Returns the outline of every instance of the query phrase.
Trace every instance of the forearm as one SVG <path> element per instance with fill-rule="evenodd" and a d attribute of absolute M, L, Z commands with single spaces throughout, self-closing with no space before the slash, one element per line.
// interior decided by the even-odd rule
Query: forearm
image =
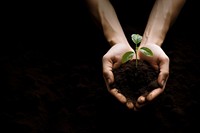
<path fill-rule="evenodd" d="M 109 0 L 86 0 L 88 4 L 88 6 L 92 14 L 95 19 L 95 20 L 102 30 L 106 39 L 107 39 L 108 43 L 112 46 L 115 44 L 119 43 L 123 44 L 128 45 L 128 42 L 126 38 L 115 11 Z"/>
<path fill-rule="evenodd" d="M 144 45 L 149 43 L 153 43 L 158 45 L 161 46 L 170 27 L 173 23 L 181 10 L 186 0 L 156 0 L 155 4 L 154 5 L 150 14 L 148 22 L 143 35 L 143 39 L 141 43 L 141 45 Z"/>

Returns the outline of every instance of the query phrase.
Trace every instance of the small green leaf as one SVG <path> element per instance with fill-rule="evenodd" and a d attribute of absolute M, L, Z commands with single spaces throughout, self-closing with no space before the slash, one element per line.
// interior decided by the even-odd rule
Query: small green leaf
<path fill-rule="evenodd" d="M 136 45 L 140 43 L 142 39 L 142 36 L 138 34 L 132 34 L 131 37 L 132 40 Z"/>
<path fill-rule="evenodd" d="M 144 55 L 148 56 L 151 56 L 152 58 L 153 54 L 153 53 L 149 48 L 145 47 L 142 47 L 139 49 L 141 53 L 142 52 Z"/>
<path fill-rule="evenodd" d="M 131 60 L 134 55 L 134 52 L 132 51 L 128 51 L 130 52 L 126 52 L 122 57 L 122 63 L 124 63 L 130 60 Z"/>

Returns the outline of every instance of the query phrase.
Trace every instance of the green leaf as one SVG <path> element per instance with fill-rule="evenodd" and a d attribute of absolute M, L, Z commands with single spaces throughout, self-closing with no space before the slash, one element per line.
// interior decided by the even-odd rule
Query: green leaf
<path fill-rule="evenodd" d="M 132 51 L 128 51 L 130 52 L 126 52 L 122 57 L 122 63 L 124 63 L 130 60 L 131 60 L 134 55 L 134 52 Z"/>
<path fill-rule="evenodd" d="M 142 47 L 139 49 L 141 53 L 142 52 L 144 55 L 148 56 L 151 56 L 152 58 L 153 54 L 153 53 L 149 48 L 145 47 Z"/>
<path fill-rule="evenodd" d="M 132 34 L 131 37 L 132 40 L 136 45 L 140 43 L 142 39 L 142 36 L 138 34 Z"/>

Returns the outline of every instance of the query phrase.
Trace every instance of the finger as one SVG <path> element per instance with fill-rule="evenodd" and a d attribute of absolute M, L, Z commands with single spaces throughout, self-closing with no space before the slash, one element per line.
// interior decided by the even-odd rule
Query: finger
<path fill-rule="evenodd" d="M 139 110 L 139 109 L 147 104 L 147 102 L 141 103 L 143 104 L 136 102 L 134 108 L 135 106 L 135 110 Z"/>
<path fill-rule="evenodd" d="M 166 72 L 161 71 L 159 74 L 158 79 L 158 83 L 160 86 L 160 87 L 164 89 L 169 76 L 169 74 L 170 73 Z"/>
<path fill-rule="evenodd" d="M 134 109 L 134 105 L 131 101 L 127 101 L 126 104 L 126 106 L 130 109 Z"/>
<path fill-rule="evenodd" d="M 164 89 L 160 88 L 156 88 L 158 89 L 155 89 L 148 94 L 146 98 L 147 101 L 152 101 L 154 99 L 164 91 Z"/>
<path fill-rule="evenodd" d="M 145 96 L 140 96 L 137 100 L 136 104 L 135 102 L 135 107 L 137 110 L 147 104 L 147 101 Z"/>
<path fill-rule="evenodd" d="M 112 89 L 111 88 L 110 92 L 113 96 L 117 98 L 121 103 L 126 103 L 127 101 L 126 97 L 120 93 L 119 92 L 116 88 Z"/>
<path fill-rule="evenodd" d="M 134 103 L 130 101 L 127 101 L 126 105 L 128 108 L 129 109 L 133 109 L 134 111 L 138 111 L 139 108 L 136 107 L 136 105 L 134 105 Z"/>
<path fill-rule="evenodd" d="M 143 104 L 145 101 L 145 97 L 144 96 L 140 96 L 137 100 L 138 105 L 139 104 Z"/>
<path fill-rule="evenodd" d="M 103 58 L 102 63 L 103 61 L 102 65 L 103 64 L 102 66 L 104 79 L 107 84 L 108 85 L 109 85 L 114 82 L 114 76 L 112 70 L 113 65 L 111 60 L 107 59 L 108 58 Z"/>
<path fill-rule="evenodd" d="M 164 58 L 160 64 L 160 72 L 158 78 L 158 82 L 161 87 L 164 88 L 166 83 L 169 76 L 169 58 L 165 58 L 165 60 Z"/>

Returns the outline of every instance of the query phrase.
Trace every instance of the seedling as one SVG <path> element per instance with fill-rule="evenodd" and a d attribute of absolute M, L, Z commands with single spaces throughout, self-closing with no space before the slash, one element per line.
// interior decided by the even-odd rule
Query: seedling
<path fill-rule="evenodd" d="M 137 69 L 138 59 L 137 54 L 138 50 L 143 53 L 145 56 L 149 56 L 151 57 L 153 56 L 153 52 L 148 48 L 146 47 L 142 47 L 139 49 L 138 49 L 138 45 L 139 45 L 142 39 L 142 36 L 138 34 L 132 34 L 131 37 L 132 40 L 135 44 L 136 60 L 136 67 Z M 128 61 L 132 59 L 135 53 L 133 51 L 129 51 L 125 53 L 122 57 L 122 63 L 126 63 Z"/>

